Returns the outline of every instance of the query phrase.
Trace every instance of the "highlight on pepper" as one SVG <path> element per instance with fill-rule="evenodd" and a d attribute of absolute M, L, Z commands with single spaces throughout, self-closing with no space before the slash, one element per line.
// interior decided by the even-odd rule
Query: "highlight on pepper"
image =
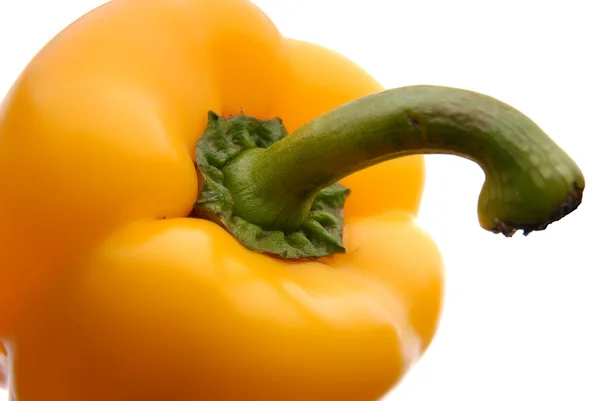
<path fill-rule="evenodd" d="M 442 256 L 432 238 L 416 224 L 424 182 L 424 154 L 456 154 L 480 164 L 486 178 L 479 200 L 478 213 L 481 228 L 508 236 L 542 230 L 578 208 L 586 182 L 576 163 L 527 116 L 495 98 L 463 89 L 423 85 L 386 89 L 360 67 L 334 51 L 310 43 L 284 38 L 263 12 L 248 0 L 112 0 L 75 21 L 50 41 L 25 68 L 0 105 L 0 341 L 9 369 L 8 387 L 13 401 L 128 401 L 133 400 L 212 401 L 374 401 L 388 393 L 426 351 L 435 335 L 443 301 L 444 277 Z"/>

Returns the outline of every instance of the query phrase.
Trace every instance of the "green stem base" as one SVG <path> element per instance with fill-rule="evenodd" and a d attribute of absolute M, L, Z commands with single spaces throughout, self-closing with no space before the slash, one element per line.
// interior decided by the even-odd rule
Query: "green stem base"
<path fill-rule="evenodd" d="M 308 205 L 308 215 L 297 229 L 283 231 L 275 228 L 268 229 L 248 221 L 236 214 L 236 201 L 229 186 L 225 170 L 238 176 L 252 172 L 241 161 L 249 161 L 251 153 L 257 154 L 288 135 L 280 119 L 260 120 L 242 115 L 224 118 L 210 111 L 206 131 L 197 144 L 197 158 L 196 163 L 202 183 L 198 200 L 192 214 L 194 217 L 203 218 L 213 221 L 225 228 L 242 244 L 253 251 L 287 259 L 315 258 L 345 251 L 342 241 L 344 202 L 350 191 L 339 183 L 335 183 L 320 190 Z M 254 181 L 252 176 L 235 182 L 249 183 Z M 238 157 L 243 153 L 244 158 Z"/>

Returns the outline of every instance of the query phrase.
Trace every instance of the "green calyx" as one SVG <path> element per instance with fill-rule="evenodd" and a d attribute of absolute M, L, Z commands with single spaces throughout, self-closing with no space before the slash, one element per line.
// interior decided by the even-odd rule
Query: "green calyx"
<path fill-rule="evenodd" d="M 583 175 L 575 162 L 532 121 L 514 108 L 491 97 L 465 90 L 436 86 L 410 86 L 384 91 L 349 102 L 314 119 L 288 136 L 279 118 L 265 121 L 241 115 L 225 119 L 210 112 L 207 130 L 197 143 L 197 166 L 202 183 L 194 214 L 214 221 L 224 227 L 249 249 L 290 259 L 319 257 L 342 251 L 343 204 L 349 191 L 337 183 L 343 178 L 357 171 L 394 158 L 417 154 L 453 154 L 477 162 L 487 175 L 479 198 L 478 213 L 481 228 L 510 237 L 520 229 L 525 234 L 544 228 L 575 210 L 581 202 L 585 183 Z M 402 177 L 389 177 L 390 186 Z M 374 191 L 373 202 L 378 200 Z"/>
<path fill-rule="evenodd" d="M 208 116 L 208 123 L 204 135 L 197 143 L 196 164 L 203 181 L 193 216 L 212 220 L 231 232 L 238 241 L 251 250 L 288 259 L 314 258 L 345 251 L 342 243 L 343 213 L 343 204 L 350 191 L 342 185 L 337 183 L 324 188 L 318 192 L 309 206 L 308 215 L 297 229 L 283 231 L 276 228 L 267 228 L 251 222 L 236 214 L 236 204 L 239 205 L 239 192 L 232 193 L 229 187 L 231 184 L 223 170 L 228 169 L 229 173 L 241 175 L 250 171 L 236 164 L 243 153 L 246 157 L 253 152 L 259 152 L 288 135 L 280 119 L 260 120 L 243 115 L 238 115 L 228 118 L 221 117 L 211 111 Z M 244 199 L 244 203 L 253 208 L 253 199 Z M 249 178 L 243 184 L 252 185 L 253 179 Z M 234 165 L 243 171 L 231 171 Z"/>

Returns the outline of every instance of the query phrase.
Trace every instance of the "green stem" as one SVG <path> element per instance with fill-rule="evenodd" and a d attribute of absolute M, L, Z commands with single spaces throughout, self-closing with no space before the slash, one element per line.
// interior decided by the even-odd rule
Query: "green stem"
<path fill-rule="evenodd" d="M 515 109 L 491 97 L 460 89 L 431 86 L 412 86 L 381 92 L 347 103 L 307 123 L 289 136 L 279 119 L 264 121 L 241 115 L 226 119 L 210 112 L 206 131 L 197 144 L 197 164 L 202 183 L 194 215 L 211 219 L 226 228 L 243 244 L 253 250 L 288 258 L 311 258 L 342 252 L 343 206 L 348 190 L 336 183 L 343 177 L 383 161 L 414 154 L 451 154 L 467 158 L 479 164 L 487 176 L 479 198 L 478 213 L 481 226 L 486 230 L 511 236 L 520 228 L 525 234 L 542 229 L 576 209 L 581 202 L 585 183 L 582 173 L 574 161 L 531 120 Z M 390 176 L 389 185 L 401 185 L 401 177 Z M 373 188 L 373 202 L 377 202 L 377 192 L 387 189 Z"/>
<path fill-rule="evenodd" d="M 485 172 L 486 180 L 480 196 L 479 215 L 481 226 L 485 229 L 510 235 L 520 228 L 527 232 L 542 229 L 575 209 L 581 201 L 585 179 L 574 161 L 533 122 L 517 110 L 491 97 L 460 89 L 432 86 L 412 86 L 385 91 L 347 103 L 307 123 L 292 134 L 267 148 L 247 152 L 223 169 L 228 187 L 236 199 L 235 214 L 264 228 L 288 231 L 300 228 L 307 217 L 313 200 L 320 190 L 359 170 L 390 159 L 415 154 L 451 154 L 464 157 L 478 163 Z M 390 186 L 402 177 L 389 177 Z M 374 191 L 373 202 L 378 200 Z"/>

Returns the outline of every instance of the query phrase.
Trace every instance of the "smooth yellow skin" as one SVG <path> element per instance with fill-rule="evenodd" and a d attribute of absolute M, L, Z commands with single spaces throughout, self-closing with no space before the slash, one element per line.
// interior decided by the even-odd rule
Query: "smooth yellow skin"
<path fill-rule="evenodd" d="M 12 369 L 10 388 L 14 401 L 128 401 L 133 400 L 210 401 L 369 401 L 378 399 L 396 384 L 429 345 L 437 326 L 443 294 L 443 268 L 437 246 L 414 222 L 423 187 L 423 157 L 415 156 L 384 163 L 346 178 L 343 183 L 353 190 L 347 203 L 344 239 L 348 252 L 311 262 L 285 262 L 244 249 L 230 234 L 209 221 L 187 218 L 199 191 L 194 163 L 194 145 L 205 126 L 208 109 L 223 115 L 242 113 L 261 118 L 281 117 L 288 131 L 345 102 L 383 89 L 372 77 L 344 57 L 312 44 L 283 38 L 269 19 L 247 0 L 115 0 L 81 18 L 52 40 L 27 66 L 0 108 L 0 330 Z"/>

